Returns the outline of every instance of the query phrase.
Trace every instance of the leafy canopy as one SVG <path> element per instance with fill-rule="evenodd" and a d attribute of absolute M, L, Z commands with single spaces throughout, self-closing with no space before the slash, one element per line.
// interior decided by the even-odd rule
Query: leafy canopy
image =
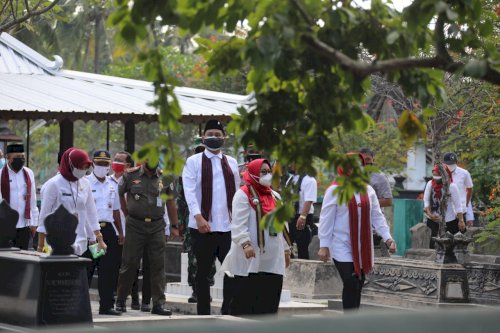
<path fill-rule="evenodd" d="M 132 44 L 146 36 L 148 27 L 155 24 L 176 26 L 188 33 L 195 34 L 206 26 L 232 33 L 240 25 L 245 25 L 247 32 L 246 39 L 235 35 L 225 41 L 198 40 L 204 54 L 208 57 L 209 72 L 215 74 L 233 73 L 244 66 L 249 68 L 247 92 L 255 94 L 255 104 L 233 119 L 230 128 L 244 146 L 251 142 L 271 153 L 284 164 L 294 161 L 302 171 L 315 174 L 311 161 L 316 158 L 354 170 L 352 176 L 341 180 L 340 197 L 346 200 L 356 191 L 363 189 L 367 179 L 365 172 L 351 159 L 331 149 L 337 138 L 331 133 L 341 128 L 345 131 L 361 132 L 370 127 L 371 120 L 362 106 L 370 89 L 370 75 L 376 73 L 385 75 L 388 80 L 401 86 L 405 94 L 419 100 L 423 109 L 432 100 L 445 100 L 442 80 L 444 72 L 481 79 L 496 84 L 500 84 L 499 57 L 496 45 L 490 37 L 495 33 L 494 24 L 498 18 L 491 6 L 482 7 L 487 0 L 416 0 L 401 13 L 392 9 L 389 1 L 373 0 L 369 9 L 357 6 L 355 1 L 281 0 L 161 0 L 155 1 L 135 0 L 131 7 L 129 1 L 116 0 L 117 9 L 110 18 L 111 23 L 118 27 L 123 38 Z M 169 131 L 177 130 L 180 110 L 172 90 L 167 68 L 162 65 L 154 48 L 143 55 L 149 79 L 154 80 L 158 98 L 154 105 L 160 109 L 160 125 Z M 398 124 L 402 137 L 410 144 L 419 137 L 425 137 L 424 115 L 431 113 L 405 109 Z M 176 159 L 176 148 L 170 146 L 168 138 L 157 140 L 156 147 L 172 156 L 168 169 L 179 173 L 183 162 Z M 145 148 L 151 153 L 155 145 Z"/>

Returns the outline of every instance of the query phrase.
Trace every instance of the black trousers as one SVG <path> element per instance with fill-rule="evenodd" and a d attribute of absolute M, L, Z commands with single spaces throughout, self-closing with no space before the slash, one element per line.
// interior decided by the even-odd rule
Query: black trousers
<path fill-rule="evenodd" d="M 249 276 L 235 276 L 234 293 L 230 308 L 230 314 L 235 316 L 242 315 L 255 315 L 274 314 L 278 312 L 279 305 L 283 282 L 283 276 L 278 274 L 261 272 L 257 273 L 250 273 Z"/>
<path fill-rule="evenodd" d="M 433 221 L 429 219 L 427 219 L 426 224 L 431 230 L 431 235 L 430 246 L 428 246 L 432 249 L 436 248 L 435 247 L 434 240 L 433 242 L 432 237 L 436 237 L 438 236 L 439 228 L 439 223 Z M 446 231 L 448 231 L 453 234 L 456 234 L 459 230 L 458 223 L 458 219 L 454 219 L 456 220 L 446 222 Z"/>
<path fill-rule="evenodd" d="M 231 243 L 231 232 L 221 232 L 201 233 L 196 229 L 190 227 L 189 231 L 192 237 L 192 247 L 196 258 L 197 264 L 196 278 L 195 278 L 197 298 L 197 311 L 198 315 L 207 315 L 211 314 L 210 303 L 210 281 L 212 266 L 216 258 L 222 263 L 230 249 Z M 223 288 L 223 303 L 221 309 L 221 314 L 228 314 L 230 305 L 234 291 L 234 279 L 224 275 Z"/>
<path fill-rule="evenodd" d="M 15 247 L 19 248 L 22 250 L 28 250 L 30 237 L 31 237 L 31 231 L 29 227 L 25 227 L 21 228 L 17 228 L 16 231 L 16 237 L 12 242 L 12 246 Z"/>
<path fill-rule="evenodd" d="M 113 308 L 114 304 L 114 291 L 116 290 L 120 264 L 121 259 L 117 236 L 111 223 L 106 223 L 104 227 L 101 226 L 101 232 L 103 236 L 103 239 L 107 246 L 106 254 L 96 259 L 93 259 L 89 250 L 86 251 L 83 256 L 90 258 L 92 261 L 87 268 L 89 283 L 90 286 L 96 267 L 98 271 L 98 289 L 100 301 L 99 300 L 101 310 L 107 310 Z"/>
<path fill-rule="evenodd" d="M 362 288 L 364 284 L 365 278 L 364 274 L 360 277 L 354 274 L 354 267 L 353 262 L 339 262 L 334 259 L 334 263 L 338 271 L 343 283 L 342 299 L 343 309 L 345 310 L 358 309 L 360 306 Z"/>
<path fill-rule="evenodd" d="M 314 227 L 314 220 L 313 214 L 307 214 L 306 221 L 304 229 L 298 230 L 296 226 L 298 218 L 301 215 L 297 214 L 295 216 L 289 224 L 289 228 L 291 240 L 292 244 L 294 241 L 297 245 L 298 253 L 298 259 L 309 259 L 308 247 L 312 237 L 311 234 L 312 227 Z"/>

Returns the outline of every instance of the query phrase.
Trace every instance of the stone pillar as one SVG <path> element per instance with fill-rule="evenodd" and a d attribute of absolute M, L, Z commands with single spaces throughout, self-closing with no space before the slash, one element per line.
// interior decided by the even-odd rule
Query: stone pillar
<path fill-rule="evenodd" d="M 425 145 L 421 144 L 418 144 L 407 152 L 407 167 L 406 172 L 407 176 L 406 183 L 406 189 L 411 190 L 422 190 L 425 186 L 424 178 L 426 175 L 426 152 Z"/>

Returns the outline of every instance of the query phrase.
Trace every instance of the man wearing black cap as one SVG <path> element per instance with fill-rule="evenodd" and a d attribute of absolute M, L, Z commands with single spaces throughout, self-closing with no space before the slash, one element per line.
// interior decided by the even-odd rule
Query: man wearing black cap
<path fill-rule="evenodd" d="M 111 160 L 110 153 L 105 150 L 96 150 L 93 155 L 93 173 L 87 177 L 90 183 L 99 221 L 103 239 L 107 246 L 107 250 L 105 255 L 95 260 L 89 267 L 89 286 L 96 266 L 98 267 L 98 288 L 100 300 L 99 314 L 108 315 L 121 315 L 122 312 L 116 311 L 113 307 L 114 303 L 113 294 L 116 288 L 120 263 L 120 257 L 119 244 L 123 244 L 123 235 L 120 214 L 120 203 L 118 193 L 113 183 L 108 175 L 111 167 Z"/>
<path fill-rule="evenodd" d="M 185 198 L 189 209 L 189 231 L 192 237 L 192 245 L 198 266 L 195 279 L 197 299 L 197 314 L 202 315 L 210 315 L 210 291 L 209 280 L 211 268 L 216 257 L 222 264 L 231 246 L 231 235 L 230 228 L 232 201 L 234 194 L 240 183 L 237 160 L 222 153 L 222 148 L 225 134 L 224 129 L 220 121 L 213 119 L 207 122 L 202 140 L 206 148 L 203 153 L 196 154 L 188 158 L 182 174 Z M 229 277 L 224 276 L 223 303 L 220 313 L 227 314 L 232 296 L 234 282 Z"/>
<path fill-rule="evenodd" d="M 472 208 L 471 201 L 473 190 L 473 184 L 472 179 L 470 174 L 467 170 L 457 166 L 458 160 L 457 155 L 453 152 L 449 152 L 444 155 L 443 160 L 448 167 L 452 173 L 453 183 L 455 183 L 459 189 L 460 197 L 462 205 L 462 212 L 466 221 L 467 226 L 472 226 L 474 219 Z"/>
<path fill-rule="evenodd" d="M 19 213 L 19 218 L 16 225 L 17 231 L 15 240 L 12 240 L 13 246 L 26 250 L 28 249 L 30 238 L 32 238 L 36 230 L 38 223 L 38 209 L 36 203 L 36 188 L 34 175 L 32 170 L 24 166 L 25 162 L 24 146 L 21 144 L 11 144 L 7 146 L 6 152 L 7 164 L 1 169 L 0 176 L 0 197 Z"/>

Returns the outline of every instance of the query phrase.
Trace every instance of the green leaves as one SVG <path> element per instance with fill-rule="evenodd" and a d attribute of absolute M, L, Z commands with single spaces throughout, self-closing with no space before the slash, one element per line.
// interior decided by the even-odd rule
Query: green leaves
<path fill-rule="evenodd" d="M 464 69 L 464 73 L 467 75 L 472 77 L 479 78 L 483 77 L 486 73 L 488 68 L 488 64 L 486 60 L 480 60 L 472 59 L 474 60 L 470 60 L 465 66 Z"/>
<path fill-rule="evenodd" d="M 425 125 L 423 121 L 415 114 L 409 110 L 405 110 L 401 115 L 398 123 L 398 127 L 401 133 L 402 138 L 406 141 L 407 145 L 411 147 L 418 137 L 425 139 L 427 135 L 427 130 Z"/>

